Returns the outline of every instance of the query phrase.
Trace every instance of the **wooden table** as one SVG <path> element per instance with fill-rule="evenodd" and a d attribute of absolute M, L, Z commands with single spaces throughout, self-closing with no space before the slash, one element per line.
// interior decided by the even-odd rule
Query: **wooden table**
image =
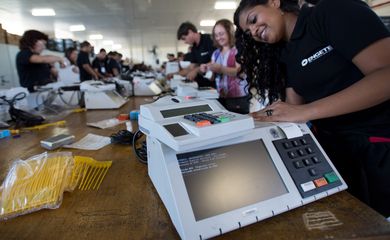
<path fill-rule="evenodd" d="M 64 150 L 73 152 L 73 155 L 89 156 L 101 161 L 112 159 L 113 163 L 98 191 L 84 191 L 76 190 L 70 193 L 65 193 L 60 208 L 53 210 L 43 210 L 5 221 L 0 222 L 0 239 L 65 239 L 69 240 L 88 239 L 180 239 L 163 204 L 153 186 L 147 174 L 147 166 L 137 160 L 130 146 L 118 145 L 109 145 L 98 151 Z M 223 235 L 216 239 L 373 239 L 390 239 L 390 224 L 380 215 L 344 191 L 318 201 Z M 75 135 L 79 139 L 89 133 L 93 133 L 106 136 L 126 127 L 122 125 L 104 130 L 86 126 L 85 123 L 111 118 L 134 109 L 139 109 L 140 104 L 151 101 L 151 98 L 139 97 L 131 99 L 125 106 L 118 110 L 96 110 L 79 113 L 73 113 L 64 118 L 67 122 L 66 127 L 50 127 L 43 130 L 23 134 L 20 138 L 0 139 L 0 181 L 2 182 L 12 161 L 19 158 L 24 159 L 45 151 L 39 144 L 40 140 L 61 133 L 69 133 Z M 132 121 L 135 130 L 138 123 Z"/>

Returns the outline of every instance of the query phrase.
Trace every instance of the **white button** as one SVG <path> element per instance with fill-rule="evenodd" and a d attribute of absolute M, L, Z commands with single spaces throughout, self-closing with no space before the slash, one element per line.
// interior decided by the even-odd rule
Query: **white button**
<path fill-rule="evenodd" d="M 314 183 L 311 181 L 301 184 L 301 187 L 304 192 L 306 192 L 312 190 L 316 188 Z"/>

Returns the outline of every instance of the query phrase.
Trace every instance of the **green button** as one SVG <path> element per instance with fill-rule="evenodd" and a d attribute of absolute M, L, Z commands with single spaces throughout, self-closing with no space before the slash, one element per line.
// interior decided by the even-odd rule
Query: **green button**
<path fill-rule="evenodd" d="M 224 123 L 225 122 L 229 122 L 230 120 L 230 118 L 222 116 L 221 116 L 217 119 L 221 122 Z"/>
<path fill-rule="evenodd" d="M 335 182 L 339 180 L 338 176 L 333 172 L 325 174 L 325 177 L 328 182 L 331 183 Z"/>

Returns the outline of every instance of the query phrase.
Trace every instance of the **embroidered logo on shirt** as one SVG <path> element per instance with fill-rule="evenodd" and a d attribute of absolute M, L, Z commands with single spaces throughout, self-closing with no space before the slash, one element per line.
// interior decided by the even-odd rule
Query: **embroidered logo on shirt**
<path fill-rule="evenodd" d="M 301 63 L 302 67 L 304 67 L 309 64 L 313 62 L 318 59 L 327 54 L 333 50 L 333 47 L 330 45 L 328 45 L 328 46 L 320 50 L 308 58 L 302 60 Z"/>
<path fill-rule="evenodd" d="M 201 55 L 202 56 L 208 55 L 208 52 L 202 52 Z"/>

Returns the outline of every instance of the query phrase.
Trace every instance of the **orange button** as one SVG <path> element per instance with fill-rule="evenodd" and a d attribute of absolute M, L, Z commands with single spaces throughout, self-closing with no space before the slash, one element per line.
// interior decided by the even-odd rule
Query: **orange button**
<path fill-rule="evenodd" d="M 314 182 L 317 188 L 318 187 L 324 186 L 328 184 L 325 178 L 320 178 L 315 180 L 314 181 Z"/>
<path fill-rule="evenodd" d="M 199 127 L 201 127 L 211 125 L 211 122 L 207 120 L 203 120 L 198 122 L 195 124 Z"/>

